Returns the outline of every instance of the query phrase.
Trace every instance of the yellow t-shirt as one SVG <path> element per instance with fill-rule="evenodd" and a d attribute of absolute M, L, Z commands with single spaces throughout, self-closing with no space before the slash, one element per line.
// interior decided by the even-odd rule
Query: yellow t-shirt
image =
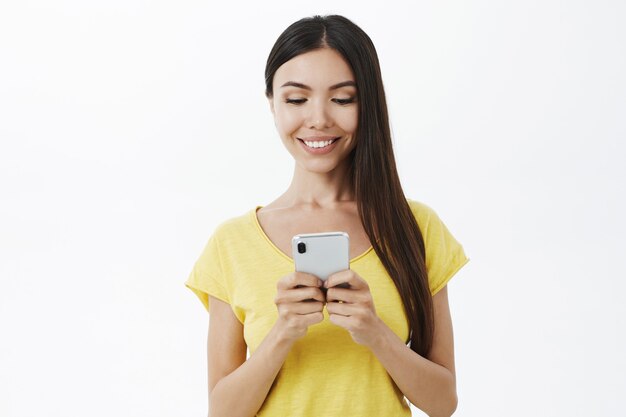
<path fill-rule="evenodd" d="M 354 342 L 346 330 L 329 321 L 328 312 L 324 308 L 324 321 L 309 327 L 307 335 L 295 342 L 257 416 L 269 417 L 411 416 L 411 412 L 407 401 L 385 369 L 369 349 Z M 208 311 L 208 294 L 228 303 L 244 327 L 244 338 L 252 355 L 273 326 L 279 315 L 274 301 L 277 280 L 294 271 L 293 260 L 277 248 L 263 231 L 256 216 L 258 206 L 248 212 L 223 222 L 215 230 L 185 283 L 200 299 Z M 468 260 L 462 247 L 431 208 L 417 201 L 407 199 L 424 238 L 430 291 L 434 296 Z M 350 260 L 350 268 L 368 282 L 377 314 L 402 340 L 408 340 L 408 323 L 399 293 L 374 250 L 371 246 L 367 251 Z"/>

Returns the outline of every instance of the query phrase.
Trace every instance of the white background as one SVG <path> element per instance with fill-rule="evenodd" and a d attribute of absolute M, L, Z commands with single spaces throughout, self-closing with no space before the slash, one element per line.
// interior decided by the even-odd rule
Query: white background
<path fill-rule="evenodd" d="M 0 411 L 2 417 L 57 416 L 206 416 L 206 352 L 207 312 L 183 283 L 217 223 L 272 201 L 288 187 L 294 164 L 278 138 L 264 95 L 264 63 L 276 38 L 291 22 L 313 14 L 343 13 L 369 33 L 379 52 L 391 118 L 397 162 L 406 195 L 433 206 L 472 259 L 449 284 L 455 335 L 459 404 L 457 416 L 623 416 L 621 402 L 626 386 L 624 281 L 626 92 L 626 5 L 619 1 L 448 1 L 404 3 L 388 1 L 372 3 L 319 1 L 309 7 L 290 2 L 213 5 L 206 1 L 4 1 L 0 5 Z"/>

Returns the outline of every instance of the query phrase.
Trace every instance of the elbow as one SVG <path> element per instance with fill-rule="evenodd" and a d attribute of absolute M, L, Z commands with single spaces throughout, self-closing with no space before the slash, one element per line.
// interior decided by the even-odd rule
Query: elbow
<path fill-rule="evenodd" d="M 458 399 L 455 388 L 453 389 L 441 401 L 437 410 L 431 413 L 428 413 L 429 417 L 449 417 L 453 415 L 457 408 L 458 404 Z"/>
<path fill-rule="evenodd" d="M 209 393 L 208 417 L 231 417 L 235 416 L 240 417 L 242 416 L 249 417 L 256 415 L 256 413 L 251 413 L 244 408 L 243 410 L 239 408 L 240 404 L 234 404 L 227 399 L 224 399 L 221 394 L 221 390 L 216 391 L 215 388 Z M 216 387 L 220 386 L 219 382 Z M 214 394 L 217 393 L 217 396 Z"/>
<path fill-rule="evenodd" d="M 424 410 L 429 417 L 448 417 L 452 416 L 455 412 L 457 408 L 458 404 L 458 398 L 456 390 L 456 385 L 453 377 L 446 389 L 442 389 L 441 394 L 431 410 Z"/>
<path fill-rule="evenodd" d="M 208 417 L 220 417 L 224 415 L 224 414 L 223 410 L 220 410 L 219 403 L 219 401 L 214 397 L 215 388 L 219 385 L 219 381 L 213 388 L 209 390 L 208 403 Z"/>
<path fill-rule="evenodd" d="M 458 397 L 456 393 L 456 390 L 454 390 L 447 404 L 448 407 L 445 414 L 444 415 L 448 417 L 453 415 L 457 408 L 458 404 Z"/>

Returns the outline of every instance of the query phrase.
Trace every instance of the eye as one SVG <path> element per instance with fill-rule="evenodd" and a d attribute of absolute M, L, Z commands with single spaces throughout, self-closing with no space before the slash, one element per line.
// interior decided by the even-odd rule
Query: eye
<path fill-rule="evenodd" d="M 341 105 L 346 105 L 355 102 L 355 97 L 349 97 L 351 98 L 343 99 L 333 99 L 333 101 Z"/>
<path fill-rule="evenodd" d="M 285 101 L 286 103 L 291 104 L 299 105 L 304 103 L 307 100 L 305 99 L 293 99 L 287 98 Z"/>

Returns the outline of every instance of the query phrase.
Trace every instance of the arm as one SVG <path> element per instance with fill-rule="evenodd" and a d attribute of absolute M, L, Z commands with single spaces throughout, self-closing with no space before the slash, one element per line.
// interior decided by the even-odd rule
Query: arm
<path fill-rule="evenodd" d="M 455 410 L 457 403 L 452 326 L 447 296 L 447 286 L 433 296 L 434 322 L 434 334 L 432 347 L 428 358 L 422 357 L 409 348 L 376 314 L 372 297 L 367 282 L 352 270 L 344 270 L 329 276 L 324 285 L 327 289 L 327 307 L 330 321 L 348 330 L 355 342 L 368 347 L 384 367 L 402 392 L 413 404 L 431 416 L 451 416 Z M 344 283 L 350 284 L 348 289 L 338 287 Z"/>
<path fill-rule="evenodd" d="M 228 304 L 210 296 L 210 324 L 208 342 L 209 389 L 209 415 L 215 417 L 239 417 L 254 416 L 263 404 L 277 375 L 295 342 L 306 334 L 309 326 L 323 321 L 324 295 L 320 288 L 322 281 L 313 275 L 299 272 L 295 272 L 280 279 L 277 284 L 277 294 L 274 301 L 278 310 L 278 318 L 273 327 L 252 355 L 246 360 L 246 345 L 243 336 L 243 327 Z"/>
<path fill-rule="evenodd" d="M 275 326 L 251 357 L 246 361 L 246 346 L 243 336 L 243 327 L 236 317 L 228 304 L 210 295 L 210 319 L 207 351 L 208 355 L 209 403 L 209 416 L 213 417 L 228 416 L 254 416 L 262 405 L 271 387 L 291 348 L 291 344 L 278 339 Z"/>
<path fill-rule="evenodd" d="M 424 358 L 413 351 L 387 326 L 382 321 L 380 336 L 375 343 L 370 346 L 372 351 L 410 402 L 431 416 L 451 416 L 456 409 L 457 401 L 452 322 L 449 308 L 447 290 L 447 285 L 433 296 L 434 320 L 435 329 L 432 348 L 428 358 Z"/>

